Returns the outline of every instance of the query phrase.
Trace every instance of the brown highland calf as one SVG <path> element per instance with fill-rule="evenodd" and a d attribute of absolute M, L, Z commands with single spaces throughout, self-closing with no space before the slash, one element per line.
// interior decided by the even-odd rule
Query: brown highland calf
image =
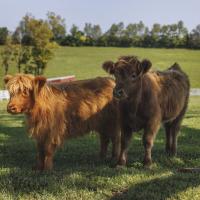
<path fill-rule="evenodd" d="M 115 82 L 109 78 L 98 78 L 80 81 L 76 81 L 63 85 L 50 85 L 46 82 L 46 78 L 41 76 L 37 76 L 18 74 L 14 76 L 9 75 L 4 78 L 7 88 L 10 94 L 10 100 L 7 106 L 7 111 L 12 114 L 22 113 L 26 114 L 29 133 L 37 142 L 37 148 L 38 152 L 37 159 L 36 170 L 48 170 L 53 168 L 53 156 L 56 148 L 63 144 L 64 139 L 83 135 L 91 131 L 97 131 L 100 135 L 101 146 L 100 155 L 103 159 L 106 156 L 107 148 L 110 141 L 112 142 L 112 159 L 118 159 L 120 151 L 120 135 L 118 103 L 113 98 L 113 89 L 115 86 Z"/>
<path fill-rule="evenodd" d="M 114 97 L 119 98 L 122 126 L 122 132 L 121 151 L 118 165 L 125 165 L 127 161 L 127 149 L 133 132 L 135 132 L 144 129 L 143 142 L 145 150 L 144 163 L 145 166 L 150 166 L 152 161 L 151 156 L 151 152 L 153 145 L 154 139 L 160 127 L 161 123 L 164 125 L 166 133 L 166 152 L 172 156 L 176 155 L 177 141 L 177 136 L 180 129 L 181 122 L 187 109 L 190 85 L 189 80 L 187 76 L 176 63 L 168 69 L 162 72 L 156 71 L 149 71 L 152 65 L 150 61 L 148 60 L 139 61 L 136 56 L 124 56 L 119 58 L 117 62 L 108 61 L 103 64 L 103 69 L 116 77 L 116 85 L 113 92 Z"/>

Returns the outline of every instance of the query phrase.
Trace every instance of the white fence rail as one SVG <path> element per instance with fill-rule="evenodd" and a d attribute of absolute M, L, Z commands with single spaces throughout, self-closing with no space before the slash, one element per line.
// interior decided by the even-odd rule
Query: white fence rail
<path fill-rule="evenodd" d="M 0 93 L 0 100 L 5 100 L 9 99 L 9 94 L 7 90 L 1 90 Z"/>
<path fill-rule="evenodd" d="M 192 88 L 190 91 L 190 95 L 193 96 L 200 96 L 200 88 Z"/>
<path fill-rule="evenodd" d="M 0 101 L 3 100 L 8 100 L 9 98 L 9 94 L 7 90 L 0 90 Z M 194 88 L 190 90 L 190 95 L 193 96 L 200 96 L 200 88 Z"/>

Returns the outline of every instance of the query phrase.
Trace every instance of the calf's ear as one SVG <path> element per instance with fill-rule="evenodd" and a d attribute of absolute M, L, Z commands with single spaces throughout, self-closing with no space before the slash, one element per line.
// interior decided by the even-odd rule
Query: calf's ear
<path fill-rule="evenodd" d="M 4 78 L 4 83 L 7 84 L 9 80 L 14 76 L 11 75 L 6 75 Z"/>
<path fill-rule="evenodd" d="M 114 74 L 115 69 L 114 62 L 110 61 L 107 61 L 103 63 L 102 67 L 106 72 L 110 74 Z"/>
<path fill-rule="evenodd" d="M 36 76 L 34 80 L 35 90 L 35 92 L 39 92 L 46 82 L 46 78 L 43 76 Z"/>
<path fill-rule="evenodd" d="M 141 65 L 143 73 L 144 73 L 148 72 L 152 65 L 151 61 L 147 60 L 149 59 L 144 59 L 143 61 L 142 59 Z"/>

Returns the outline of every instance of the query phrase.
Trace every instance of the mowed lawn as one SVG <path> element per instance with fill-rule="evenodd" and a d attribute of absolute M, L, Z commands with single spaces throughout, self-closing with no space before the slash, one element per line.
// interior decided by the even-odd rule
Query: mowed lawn
<path fill-rule="evenodd" d="M 161 70 L 165 69 L 171 66 L 174 62 L 178 62 L 181 66 L 187 73 L 191 80 L 191 85 L 193 88 L 200 87 L 200 83 L 199 79 L 200 75 L 200 50 L 174 49 L 160 49 L 138 48 L 115 48 L 93 47 L 61 47 L 56 49 L 54 58 L 50 61 L 44 75 L 48 77 L 52 77 L 70 75 L 75 75 L 77 79 L 81 79 L 90 78 L 98 76 L 105 76 L 106 74 L 101 68 L 102 63 L 107 60 L 116 60 L 119 56 L 124 55 L 135 55 L 142 59 L 147 58 L 151 60 L 153 65 L 153 69 Z M 4 87 L 3 86 L 3 80 L 2 82 L 4 72 L 2 66 L 0 69 L 0 88 Z M 17 69 L 12 63 L 9 69 L 9 73 L 13 74 L 16 73 Z"/>
<path fill-rule="evenodd" d="M 165 155 L 164 146 L 165 148 L 165 138 L 163 130 L 160 131 L 156 139 L 153 151 L 153 164 L 152 169 L 145 169 L 142 165 L 144 152 L 141 139 L 141 133 L 135 134 L 131 143 L 129 153 L 128 166 L 120 169 L 114 169 L 109 167 L 108 163 L 102 162 L 98 159 L 99 142 L 98 138 L 94 133 L 87 136 L 67 141 L 63 147 L 56 152 L 54 171 L 41 173 L 32 171 L 31 168 L 35 160 L 35 142 L 27 136 L 23 115 L 11 115 L 6 112 L 6 101 L 0 102 L 0 195 L 0 199 L 4 200 L 17 199 L 24 200 L 31 199 L 52 200 L 56 199 L 63 200 L 81 200 L 131 199 L 129 200 L 139 199 L 146 200 L 177 199 L 200 200 L 200 174 L 196 173 L 181 173 L 177 171 L 181 167 L 200 167 L 200 97 L 191 97 L 188 111 L 184 120 L 178 143 L 178 154 L 176 158 L 170 158 Z"/>

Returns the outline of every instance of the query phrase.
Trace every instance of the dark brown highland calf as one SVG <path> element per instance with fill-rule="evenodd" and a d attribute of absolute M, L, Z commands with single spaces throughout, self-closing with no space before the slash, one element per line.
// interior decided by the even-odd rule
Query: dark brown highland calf
<path fill-rule="evenodd" d="M 83 135 L 91 131 L 97 131 L 100 135 L 101 146 L 100 155 L 101 157 L 105 157 L 109 141 L 111 141 L 113 146 L 112 153 L 113 159 L 118 159 L 120 151 L 120 142 L 119 113 L 117 103 L 113 98 L 113 89 L 115 86 L 115 82 L 109 78 L 99 78 L 81 81 L 76 81 L 63 85 L 58 85 L 54 86 L 46 83 L 46 78 L 39 76 L 25 75 L 20 74 L 13 76 L 6 76 L 4 79 L 8 90 L 10 94 L 10 100 L 7 106 L 8 112 L 13 114 L 22 113 L 26 114 L 29 133 L 37 142 L 37 151 L 38 149 L 37 163 L 35 169 L 40 170 L 48 170 L 53 168 L 53 156 L 56 148 L 63 144 L 64 139 Z"/>
<path fill-rule="evenodd" d="M 176 63 L 168 69 L 162 72 L 156 71 L 149 71 L 152 65 L 150 61 L 148 60 L 139 61 L 135 56 L 125 56 L 119 58 L 117 62 L 108 61 L 103 64 L 103 69 L 116 77 L 116 85 L 113 92 L 114 96 L 120 100 L 120 104 L 122 127 L 122 132 L 121 151 L 120 158 L 118 162 L 119 165 L 125 165 L 127 161 L 127 149 L 133 132 L 135 132 L 144 129 L 143 139 L 144 149 L 145 147 L 144 165 L 150 166 L 152 161 L 151 156 L 151 152 L 153 145 L 154 139 L 160 127 L 161 123 L 164 125 L 166 133 L 166 152 L 172 156 L 176 154 L 177 142 L 177 137 L 183 117 L 186 111 L 188 102 L 190 85 L 189 80 L 187 76 Z"/>

